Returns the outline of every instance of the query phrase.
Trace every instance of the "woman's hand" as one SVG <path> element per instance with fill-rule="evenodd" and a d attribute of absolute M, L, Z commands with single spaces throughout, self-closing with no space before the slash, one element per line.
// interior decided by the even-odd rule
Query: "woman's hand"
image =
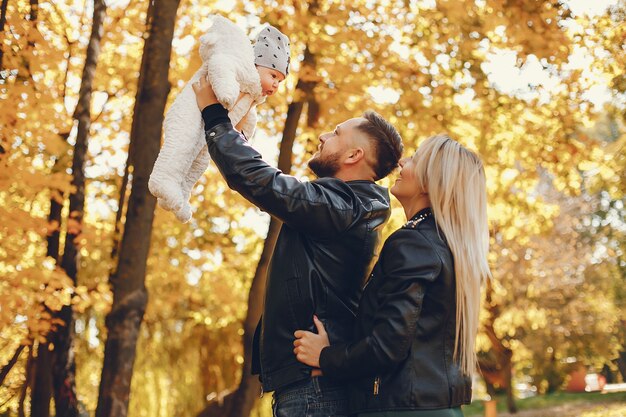
<path fill-rule="evenodd" d="M 320 355 L 323 348 L 330 345 L 328 336 L 322 323 L 315 315 L 313 319 L 318 332 L 317 334 L 307 331 L 299 330 L 294 333 L 296 339 L 294 342 L 294 353 L 299 361 L 303 363 L 316 368 L 320 368 L 319 361 Z"/>
<path fill-rule="evenodd" d="M 207 81 L 205 76 L 203 74 L 198 82 L 192 84 L 193 91 L 196 95 L 196 99 L 199 110 L 202 111 L 206 107 L 210 105 L 218 103 L 218 101 L 212 88 L 209 82 Z"/>

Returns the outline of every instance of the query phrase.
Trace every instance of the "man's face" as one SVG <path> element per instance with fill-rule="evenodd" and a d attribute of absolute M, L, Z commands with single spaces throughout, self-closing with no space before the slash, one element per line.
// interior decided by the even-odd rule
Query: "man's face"
<path fill-rule="evenodd" d="M 320 143 L 317 151 L 308 162 L 309 167 L 317 177 L 334 177 L 340 169 L 343 161 L 348 153 L 355 145 L 355 136 L 360 133 L 354 129 L 366 119 L 362 118 L 352 118 L 338 125 L 334 131 L 325 133 L 319 136 Z"/>

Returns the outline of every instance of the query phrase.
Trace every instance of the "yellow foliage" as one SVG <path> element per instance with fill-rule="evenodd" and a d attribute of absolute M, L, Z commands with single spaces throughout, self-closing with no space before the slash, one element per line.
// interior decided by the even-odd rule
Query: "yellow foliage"
<path fill-rule="evenodd" d="M 586 43 L 593 54 L 592 71 L 609 78 L 616 93 L 624 82 L 623 25 L 617 25 L 608 14 L 593 20 L 578 16 L 570 31 L 563 28 L 571 14 L 560 2 L 517 1 L 350 2 L 319 1 L 315 10 L 312 2 L 232 2 L 181 1 L 170 68 L 169 105 L 201 63 L 196 49 L 206 16 L 218 8 L 253 35 L 260 21 L 274 24 L 290 36 L 292 48 L 291 73 L 278 93 L 260 107 L 259 131 L 270 137 L 280 137 L 289 103 L 313 100 L 320 106 L 316 128 L 301 118 L 293 156 L 293 174 L 306 175 L 305 165 L 321 132 L 368 109 L 377 110 L 400 129 L 408 155 L 428 136 L 444 131 L 481 154 L 486 166 L 494 275 L 494 303 L 505 309 L 494 327 L 521 360 L 530 360 L 528 333 L 543 335 L 551 331 L 559 341 L 599 329 L 598 325 L 585 320 L 577 310 L 611 324 L 610 314 L 617 315 L 609 302 L 600 309 L 590 308 L 591 299 L 571 299 L 579 269 L 589 267 L 591 247 L 578 248 L 569 232 L 576 227 L 570 204 L 584 205 L 583 193 L 605 191 L 614 199 L 624 198 L 625 170 L 624 126 L 616 121 L 605 134 L 583 129 L 598 118 L 584 94 L 592 85 L 584 71 L 567 69 L 570 53 Z M 0 39 L 3 48 L 0 125 L 0 336 L 15 345 L 40 341 L 49 330 L 62 324 L 49 313 L 71 304 L 76 316 L 79 399 L 94 413 L 103 352 L 104 318 L 113 302 L 108 279 L 113 267 L 114 226 L 144 43 L 147 2 L 130 2 L 126 8 L 110 6 L 105 24 L 102 48 L 95 79 L 87 167 L 86 205 L 82 226 L 67 212 L 72 146 L 76 133 L 72 117 L 79 86 L 90 22 L 82 5 L 72 0 L 42 2 L 36 27 L 25 18 L 31 7 L 27 0 L 8 2 L 6 29 Z M 246 313 L 248 292 L 263 242 L 268 217 L 229 190 L 213 166 L 191 196 L 197 214 L 191 224 L 179 224 L 168 212 L 156 209 L 146 281 L 150 297 L 139 342 L 130 409 L 131 416 L 193 415 L 205 405 L 205 398 L 236 386 L 242 368 L 241 323 Z M 556 84 L 555 88 L 519 86 L 522 92 L 508 92 L 496 86 L 483 68 L 493 53 L 514 51 L 518 70 L 534 55 Z M 46 253 L 48 237 L 58 230 L 62 249 L 67 233 L 76 234 L 80 253 L 78 282 L 75 286 Z M 404 212 L 394 200 L 392 217 L 384 232 L 386 236 L 404 222 Z M 51 200 L 64 205 L 61 221 L 47 222 Z M 295 87 L 300 83 L 316 83 L 311 97 Z M 312 54 L 311 64 L 302 64 L 305 51 Z M 10 394 L 0 390 L 0 405 Z M 15 399 L 4 407 L 16 409 Z M 567 312 L 576 322 L 560 317 Z M 191 50 L 176 46 L 191 43 Z M 489 345 L 483 336 L 478 344 Z"/>

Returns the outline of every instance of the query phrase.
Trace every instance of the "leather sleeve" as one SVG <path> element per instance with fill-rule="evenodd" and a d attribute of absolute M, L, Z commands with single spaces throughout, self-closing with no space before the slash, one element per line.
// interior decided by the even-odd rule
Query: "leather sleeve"
<path fill-rule="evenodd" d="M 212 159 L 227 182 L 230 188 L 236 191 L 261 209 L 276 217 L 292 228 L 303 231 L 317 237 L 330 237 L 345 230 L 350 226 L 358 208 L 355 195 L 346 183 L 334 178 L 326 178 L 310 182 L 303 182 L 292 176 L 285 174 L 263 161 L 261 155 L 228 123 L 221 123 L 205 131 L 208 149 Z"/>
<path fill-rule="evenodd" d="M 376 312 L 371 333 L 362 338 L 351 343 L 332 345 L 323 349 L 320 358 L 320 365 L 324 375 L 342 379 L 349 379 L 377 375 L 387 372 L 408 356 L 411 344 L 415 336 L 425 291 L 427 285 L 438 277 L 443 264 L 430 242 L 418 230 L 400 229 L 390 236 L 384 246 L 380 259 L 383 275 L 374 279 L 383 279 L 378 291 L 379 306 Z"/>

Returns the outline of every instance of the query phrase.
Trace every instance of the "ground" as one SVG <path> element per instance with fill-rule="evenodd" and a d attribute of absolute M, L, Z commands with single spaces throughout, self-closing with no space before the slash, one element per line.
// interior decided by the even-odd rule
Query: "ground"
<path fill-rule="evenodd" d="M 623 403 L 605 404 L 584 403 L 568 404 L 535 410 L 527 410 L 521 411 L 515 414 L 503 413 L 498 413 L 498 417 L 586 417 L 626 417 L 626 402 Z"/>
<path fill-rule="evenodd" d="M 515 401 L 520 411 L 515 414 L 505 413 L 504 400 L 500 400 L 498 406 L 498 417 L 626 417 L 626 392 L 615 392 L 613 393 L 580 393 L 576 394 L 560 393 L 529 398 Z M 482 416 L 484 412 L 481 402 L 476 402 L 462 409 L 466 417 L 475 417 Z"/>

